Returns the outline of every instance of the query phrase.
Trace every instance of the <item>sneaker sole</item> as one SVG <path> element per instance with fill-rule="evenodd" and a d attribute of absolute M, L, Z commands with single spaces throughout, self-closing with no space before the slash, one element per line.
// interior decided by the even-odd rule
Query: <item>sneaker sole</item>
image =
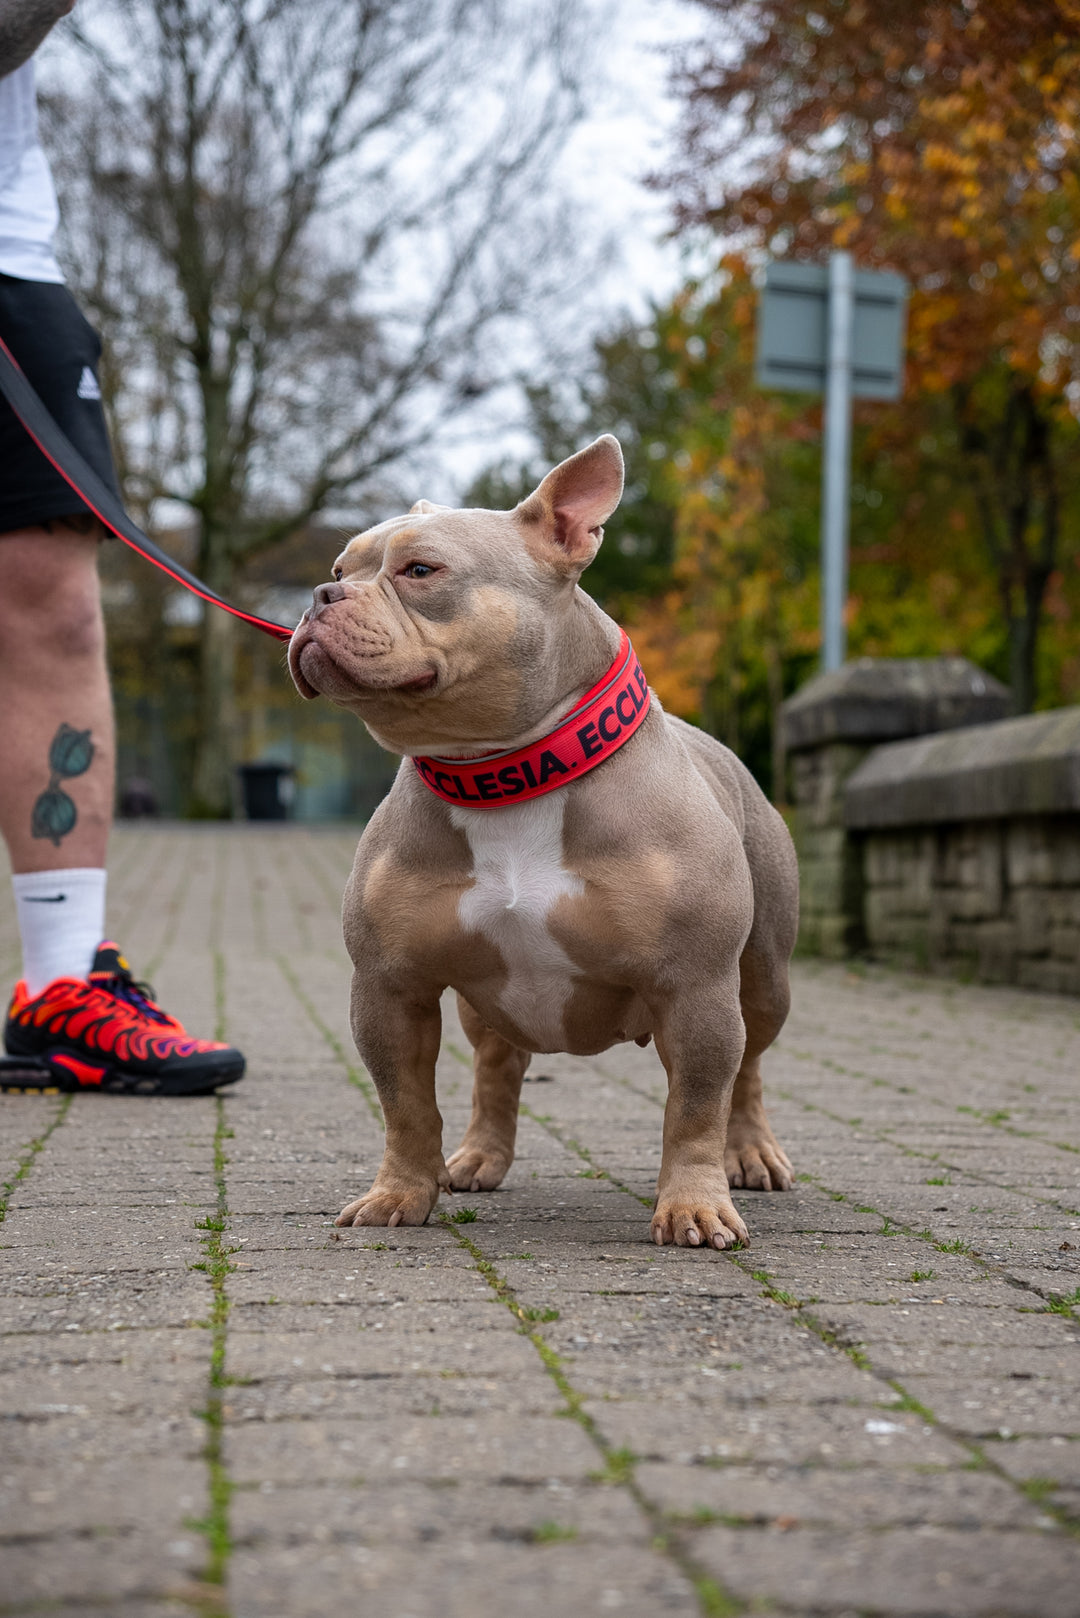
<path fill-rule="evenodd" d="M 65 1050 L 55 1050 L 31 1057 L 11 1056 L 0 1058 L 0 1093 L 48 1094 L 67 1093 L 100 1093 L 148 1096 L 176 1096 L 205 1094 L 242 1079 L 245 1069 L 243 1063 L 193 1072 L 178 1071 L 153 1074 L 129 1073 Z"/>

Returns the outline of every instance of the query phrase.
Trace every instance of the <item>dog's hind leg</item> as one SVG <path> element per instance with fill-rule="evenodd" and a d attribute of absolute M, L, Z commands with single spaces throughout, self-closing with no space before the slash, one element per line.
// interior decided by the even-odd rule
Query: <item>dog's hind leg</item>
<path fill-rule="evenodd" d="M 725 1169 L 730 1187 L 763 1190 L 789 1190 L 794 1182 L 792 1165 L 773 1133 L 762 1100 L 761 1056 L 777 1037 L 787 1017 L 790 1001 L 787 958 L 777 959 L 772 951 L 755 949 L 753 932 L 740 959 L 740 1003 L 746 1031 L 746 1046 L 734 1087 L 725 1148 Z"/>
<path fill-rule="evenodd" d="M 513 1161 L 521 1087 L 531 1053 L 515 1047 L 487 1026 L 468 1002 L 458 994 L 458 1008 L 463 1028 L 474 1048 L 474 1082 L 471 1119 L 460 1147 L 447 1161 L 452 1187 L 459 1191 L 491 1191 L 500 1184 Z"/>
<path fill-rule="evenodd" d="M 754 890 L 754 921 L 740 957 L 740 1005 L 746 1032 L 746 1045 L 732 1095 L 725 1151 L 725 1167 L 730 1187 L 763 1190 L 789 1190 L 794 1182 L 792 1166 L 772 1131 L 762 1100 L 761 1057 L 779 1035 L 790 1009 L 789 966 L 798 931 L 799 875 L 794 848 L 781 817 L 755 787 L 746 796 L 746 820 L 743 839 Z"/>

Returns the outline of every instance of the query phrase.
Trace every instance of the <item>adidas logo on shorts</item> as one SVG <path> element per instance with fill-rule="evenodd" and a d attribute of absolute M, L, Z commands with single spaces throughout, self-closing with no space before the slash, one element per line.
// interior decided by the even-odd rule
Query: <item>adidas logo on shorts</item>
<path fill-rule="evenodd" d="M 84 365 L 76 391 L 80 399 L 100 401 L 101 397 L 100 387 L 94 373 L 88 365 Z"/>

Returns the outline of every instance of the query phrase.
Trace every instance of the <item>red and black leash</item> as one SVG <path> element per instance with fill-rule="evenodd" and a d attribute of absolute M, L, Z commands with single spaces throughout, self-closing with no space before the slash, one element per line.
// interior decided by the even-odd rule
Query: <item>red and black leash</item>
<path fill-rule="evenodd" d="M 245 611 L 224 600 L 157 545 L 132 522 L 117 499 L 58 426 L 6 346 L 0 338 L 0 391 L 27 432 L 56 470 L 83 502 L 116 537 L 196 596 L 283 642 L 291 639 L 292 632 L 289 628 Z"/>

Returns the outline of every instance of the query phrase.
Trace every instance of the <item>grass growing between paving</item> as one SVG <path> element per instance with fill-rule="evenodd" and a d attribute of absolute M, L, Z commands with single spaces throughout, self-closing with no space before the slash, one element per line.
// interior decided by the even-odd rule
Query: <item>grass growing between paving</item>
<path fill-rule="evenodd" d="M 227 1330 L 229 1310 L 227 1277 L 235 1267 L 230 1257 L 238 1248 L 227 1245 L 228 1208 L 226 1170 L 228 1160 L 226 1143 L 234 1134 L 228 1125 L 223 1095 L 214 1094 L 215 1126 L 213 1141 L 214 1211 L 195 1223 L 201 1234 L 202 1260 L 191 1267 L 206 1274 L 211 1288 L 211 1306 L 207 1324 L 212 1335 L 206 1403 L 200 1414 L 205 1425 L 205 1440 L 202 1453 L 208 1469 L 208 1510 L 205 1518 L 192 1521 L 191 1527 L 205 1537 L 208 1558 L 202 1576 L 209 1593 L 197 1603 L 207 1618 L 228 1618 L 228 1607 L 223 1595 L 231 1551 L 230 1512 L 232 1488 L 225 1461 L 224 1450 Z M 225 961 L 221 950 L 214 949 L 215 1039 L 225 1039 Z"/>
<path fill-rule="evenodd" d="M 522 1306 L 509 1283 L 459 1225 L 469 1223 L 470 1209 L 457 1216 L 442 1214 L 441 1221 L 473 1258 L 477 1269 L 497 1298 L 515 1318 L 518 1330 L 530 1341 L 564 1401 L 563 1415 L 579 1424 L 596 1447 L 604 1464 L 595 1481 L 627 1489 L 653 1528 L 655 1548 L 671 1558 L 694 1588 L 700 1611 L 708 1618 L 725 1618 L 746 1610 L 743 1604 L 704 1573 L 687 1548 L 683 1534 L 714 1520 L 713 1513 L 691 1516 L 660 1513 L 642 1493 L 636 1479 L 637 1457 L 629 1450 L 609 1447 L 585 1407 L 560 1357 L 535 1326 L 550 1313 Z M 815 1316 L 808 1301 L 783 1288 L 768 1272 L 752 1268 L 738 1251 L 728 1251 L 725 1256 L 761 1284 L 764 1296 L 787 1311 L 824 1345 L 879 1378 L 888 1397 L 881 1407 L 897 1414 L 906 1413 L 949 1436 L 968 1451 L 968 1469 L 992 1471 L 1069 1533 L 1078 1533 L 1080 1526 L 1048 1498 L 1052 1487 L 1040 1480 L 1023 1484 L 1000 1469 L 975 1439 L 952 1429 L 894 1379 L 876 1371 L 862 1345 L 844 1341 Z M 603 1180 L 647 1208 L 653 1202 L 598 1163 L 588 1148 L 557 1126 L 554 1119 L 523 1104 L 520 1111 L 580 1160 L 585 1176 Z M 920 1237 L 943 1254 L 953 1253 L 986 1270 L 990 1267 L 965 1241 L 939 1241 L 930 1231 L 918 1232 L 869 1205 L 857 1205 L 844 1194 L 815 1183 L 816 1190 L 836 1201 L 849 1202 L 881 1220 L 880 1235 Z M 1051 1296 L 1042 1300 L 1052 1313 L 1070 1314 L 1080 1303 L 1080 1295 Z M 349 1064 L 343 1050 L 308 1007 L 308 1013 L 348 1072 Z M 617 1083 L 662 1107 L 662 1099 L 619 1077 Z M 447 1041 L 443 1048 L 464 1066 L 472 1066 L 466 1055 Z M 910 1283 L 934 1280 L 933 1270 L 913 1271 Z M 936 1166 L 937 1154 L 913 1152 Z M 828 1111 L 800 1101 L 806 1110 Z M 932 1183 L 949 1183 L 950 1176 L 943 1175 Z M 999 1125 L 1005 1120 L 990 1117 L 986 1121 Z"/>
<path fill-rule="evenodd" d="M 889 1146 L 905 1157 L 924 1161 L 928 1166 L 941 1164 L 941 1153 L 912 1147 L 897 1139 L 891 1129 L 871 1128 L 858 1119 L 847 1118 L 817 1103 L 809 1102 L 785 1089 L 773 1086 L 776 1095 L 807 1112 L 819 1114 L 845 1127 L 859 1126 L 870 1137 Z M 823 1066 L 845 1076 L 905 1095 L 910 1093 L 910 1088 L 864 1074 L 836 1063 L 824 1062 Z M 1044 1145 L 1075 1154 L 1080 1153 L 1080 1148 L 1028 1131 L 1009 1128 L 1005 1132 L 1020 1138 L 1033 1139 Z M 942 1173 L 925 1179 L 927 1185 L 953 1185 L 951 1168 L 944 1168 Z M 969 1113 L 982 1123 L 995 1124 L 994 1114 L 980 1114 L 976 1108 L 958 1107 L 955 1111 Z M 954 1170 L 964 1174 L 976 1183 L 993 1184 L 969 1170 Z M 800 1060 L 809 1062 L 814 1060 L 812 1053 L 795 1051 L 788 1052 Z M 1035 1196 L 1034 1201 L 1062 1209 L 1062 1202 Z M 1062 1210 L 1080 1216 L 1080 1208 Z M 1003 1127 L 998 1118 L 995 1127 Z M 947 1103 L 934 1103 L 947 1108 Z"/>
<path fill-rule="evenodd" d="M 1080 1520 L 1047 1497 L 1048 1492 L 1037 1484 L 1034 1491 L 991 1460 L 980 1443 L 942 1420 L 907 1391 L 895 1378 L 883 1377 L 894 1396 L 886 1407 L 896 1412 L 911 1412 L 968 1451 L 970 1467 L 995 1473 L 1015 1491 L 1038 1504 L 1041 1510 L 1066 1532 L 1080 1537 Z M 858 1368 L 879 1376 L 861 1345 L 844 1341 L 813 1313 L 810 1303 L 778 1285 L 769 1272 L 751 1267 L 737 1248 L 726 1250 L 723 1256 L 762 1286 L 762 1295 L 786 1310 L 827 1347 L 848 1357 Z M 963 1240 L 939 1241 L 930 1230 L 916 1231 L 869 1204 L 852 1204 L 857 1210 L 882 1220 L 880 1235 L 906 1235 L 926 1241 L 940 1252 L 961 1255 L 987 1273 L 993 1267 Z M 591 1154 L 578 1141 L 561 1133 L 547 1116 L 537 1115 L 524 1105 L 520 1109 L 567 1149 L 589 1165 L 595 1177 L 601 1178 L 650 1208 L 652 1202 L 595 1163 Z M 1035 1293 L 1046 1301 L 1046 1311 L 1071 1316 L 1080 1305 L 1080 1288 L 1074 1294 L 1063 1295 Z M 823 1184 L 817 1177 L 803 1173 L 798 1177 L 836 1202 L 851 1202 L 846 1194 Z M 656 1098 L 623 1080 L 625 1087 L 660 1105 Z M 821 1111 L 827 1110 L 788 1096 L 806 1110 Z M 915 1272 L 911 1280 L 930 1279 L 933 1271 Z"/>
<path fill-rule="evenodd" d="M 17 1166 L 11 1178 L 0 1187 L 0 1224 L 6 1217 L 12 1192 L 29 1176 L 37 1158 L 44 1149 L 51 1136 L 66 1118 L 73 1098 L 70 1093 L 60 1098 L 53 1116 L 41 1134 L 28 1142 L 21 1149 Z"/>
<path fill-rule="evenodd" d="M 380 1128 L 384 1127 L 382 1111 L 372 1082 L 365 1072 L 352 1061 L 340 1041 L 324 1021 L 302 987 L 292 968 L 284 956 L 278 955 L 275 959 L 282 974 L 308 1018 L 328 1047 L 341 1064 L 350 1083 L 360 1091 Z"/>
<path fill-rule="evenodd" d="M 595 1445 L 605 1465 L 595 1480 L 626 1488 L 651 1527 L 653 1548 L 672 1561 L 693 1589 L 702 1618 L 736 1618 L 747 1609 L 695 1562 L 666 1516 L 643 1493 L 633 1473 L 637 1458 L 631 1451 L 608 1446 L 568 1375 L 560 1357 L 535 1326 L 559 1318 L 559 1310 L 522 1306 L 511 1285 L 460 1226 L 476 1222 L 476 1210 L 465 1207 L 454 1213 L 441 1212 L 437 1218 L 472 1258 L 476 1268 L 496 1297 L 514 1317 L 519 1331 L 530 1342 L 564 1401 L 563 1415 L 577 1423 Z M 278 959 L 281 970 L 318 1031 L 342 1063 L 351 1081 L 363 1090 L 369 1081 L 361 1081 L 338 1041 L 320 1019 L 283 959 Z M 523 1104 L 520 1111 L 540 1124 L 595 1169 L 594 1177 L 609 1180 L 615 1188 L 636 1196 L 631 1189 L 595 1165 L 580 1142 L 568 1143 L 545 1121 Z M 576 1537 L 576 1531 L 546 1524 L 536 1529 L 533 1538 L 537 1544 Z M 447 1041 L 443 1044 L 453 1057 L 471 1069 L 471 1059 Z M 372 1095 L 368 1102 L 381 1125 L 382 1116 Z M 647 1198 L 636 1199 L 652 1206 Z"/>
<path fill-rule="evenodd" d="M 191 1524 L 205 1537 L 208 1555 L 203 1577 L 208 1586 L 224 1587 L 231 1548 L 230 1509 L 232 1488 L 224 1458 L 224 1400 L 227 1383 L 226 1368 L 227 1327 L 229 1308 L 227 1277 L 235 1267 L 230 1258 L 237 1249 L 226 1244 L 228 1213 L 225 1171 L 228 1159 L 225 1144 L 233 1133 L 227 1124 L 223 1097 L 215 1095 L 216 1123 L 213 1147 L 216 1200 L 215 1211 L 196 1224 L 203 1233 L 201 1243 L 204 1259 L 192 1267 L 206 1274 L 211 1287 L 211 1306 L 208 1323 L 212 1339 L 206 1405 L 201 1414 L 206 1430 L 203 1455 L 208 1467 L 209 1508 L 206 1517 Z M 227 1610 L 223 1602 L 210 1602 L 206 1609 L 209 1618 L 224 1618 Z"/>
<path fill-rule="evenodd" d="M 645 1494 L 636 1480 L 635 1469 L 638 1457 L 630 1450 L 609 1445 L 585 1407 L 581 1393 L 573 1385 L 559 1354 L 534 1327 L 534 1321 L 557 1318 L 558 1311 L 525 1308 L 518 1299 L 511 1284 L 487 1258 L 475 1241 L 455 1224 L 453 1216 L 442 1213 L 438 1218 L 473 1259 L 476 1268 L 497 1298 L 516 1319 L 519 1331 L 532 1345 L 564 1402 L 563 1415 L 580 1425 L 600 1454 L 604 1467 L 592 1476 L 595 1482 L 625 1488 L 651 1527 L 653 1548 L 670 1559 L 693 1588 L 703 1618 L 735 1618 L 747 1609 L 699 1566 L 679 1538 L 673 1524 Z"/>
<path fill-rule="evenodd" d="M 605 1180 L 616 1189 L 632 1197 L 638 1202 L 651 1210 L 654 1204 L 653 1199 L 634 1192 L 630 1186 L 595 1162 L 590 1152 L 576 1139 L 564 1135 L 553 1123 L 549 1116 L 538 1114 L 522 1102 L 520 1106 L 520 1113 L 536 1123 L 561 1145 L 588 1165 L 588 1177 Z"/>
<path fill-rule="evenodd" d="M 763 1286 L 762 1295 L 790 1311 L 796 1319 L 825 1345 L 845 1355 L 858 1367 L 881 1379 L 892 1391 L 894 1398 L 882 1407 L 892 1412 L 914 1414 L 924 1423 L 942 1433 L 968 1452 L 970 1469 L 991 1472 L 1017 1492 L 1033 1502 L 1062 1529 L 1075 1537 L 1080 1536 L 1080 1521 L 1067 1510 L 1046 1497 L 1047 1491 L 1037 1488 L 1033 1496 L 1030 1485 L 1018 1480 L 988 1456 L 983 1445 L 963 1431 L 942 1420 L 927 1406 L 912 1395 L 899 1380 L 876 1371 L 869 1357 L 860 1344 L 847 1342 L 822 1323 L 807 1304 L 786 1290 L 777 1287 L 767 1271 L 749 1269 L 737 1253 L 726 1253 L 726 1257 Z M 841 1194 L 829 1193 L 833 1200 L 846 1200 Z"/>
<path fill-rule="evenodd" d="M 1080 1146 L 1034 1130 L 1024 1129 L 1010 1121 L 1012 1116 L 1008 1108 L 983 1109 L 967 1104 L 958 1104 L 932 1097 L 927 1097 L 935 1106 L 974 1118 L 980 1123 L 994 1127 L 1016 1138 L 1035 1140 L 1052 1148 L 1075 1155 L 1080 1154 Z M 827 1058 L 823 1059 L 812 1051 L 800 1050 L 789 1045 L 786 1052 L 797 1060 L 814 1064 L 845 1077 L 902 1095 L 912 1094 L 911 1087 L 861 1070 Z M 843 1121 L 853 1126 L 862 1125 L 862 1118 L 850 1118 Z M 1030 1093 L 1034 1093 L 1035 1087 L 1030 1085 L 1023 1087 Z M 879 1134 L 878 1138 L 888 1138 Z"/>

